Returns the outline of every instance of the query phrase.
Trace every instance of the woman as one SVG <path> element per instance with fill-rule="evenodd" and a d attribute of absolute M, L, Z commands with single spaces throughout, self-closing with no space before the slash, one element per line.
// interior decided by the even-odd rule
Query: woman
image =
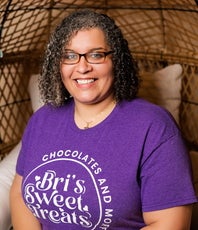
<path fill-rule="evenodd" d="M 30 120 L 23 137 L 23 143 L 17 165 L 17 173 L 11 191 L 11 204 L 13 225 L 15 230 L 60 229 L 89 229 L 176 230 L 188 230 L 190 225 L 191 211 L 191 206 L 196 200 L 191 180 L 191 175 L 188 156 L 179 131 L 170 115 L 162 109 L 136 97 L 139 81 L 137 68 L 129 50 L 128 45 L 120 30 L 108 16 L 87 10 L 81 10 L 74 13 L 64 19 L 54 32 L 48 44 L 40 82 L 41 94 L 46 105 L 34 114 Z"/>

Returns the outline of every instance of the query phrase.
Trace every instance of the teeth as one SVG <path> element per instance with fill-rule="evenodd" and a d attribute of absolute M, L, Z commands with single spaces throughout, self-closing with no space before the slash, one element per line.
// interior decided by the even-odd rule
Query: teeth
<path fill-rule="evenodd" d="M 88 84 L 94 82 L 94 79 L 79 79 L 77 80 L 78 84 Z"/>

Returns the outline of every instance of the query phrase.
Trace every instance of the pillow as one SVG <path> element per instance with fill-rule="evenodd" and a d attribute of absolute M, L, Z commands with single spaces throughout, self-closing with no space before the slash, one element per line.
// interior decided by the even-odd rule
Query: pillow
<path fill-rule="evenodd" d="M 16 163 L 21 146 L 21 142 L 19 142 L 13 149 L 0 163 L 0 229 L 5 230 L 6 230 L 10 229 L 11 223 L 10 215 L 9 202 L 9 192 L 15 172 Z M 34 112 L 39 108 L 41 107 L 43 103 L 41 101 L 39 93 L 38 84 L 38 75 L 32 75 L 30 78 L 28 88 L 31 100 L 32 108 Z"/>
<path fill-rule="evenodd" d="M 7 230 L 10 228 L 11 224 L 10 212 L 9 205 L 9 192 L 12 181 L 14 176 L 16 163 L 19 151 L 20 151 L 21 143 L 20 141 L 14 148 L 0 163 L 0 225 L 2 230 Z"/>
<path fill-rule="evenodd" d="M 151 102 L 159 105 L 167 109 L 172 115 L 175 119 L 178 124 L 179 124 L 179 111 L 181 100 L 182 75 L 182 66 L 179 64 L 173 64 L 155 72 L 148 72 L 142 71 L 140 72 L 140 76 L 142 80 L 139 91 L 138 96 L 143 98 Z"/>
<path fill-rule="evenodd" d="M 39 91 L 38 82 L 39 75 L 38 74 L 36 75 L 31 75 L 28 86 L 28 89 L 31 101 L 32 108 L 34 112 L 40 108 L 43 104 L 43 101 L 42 103 Z"/>

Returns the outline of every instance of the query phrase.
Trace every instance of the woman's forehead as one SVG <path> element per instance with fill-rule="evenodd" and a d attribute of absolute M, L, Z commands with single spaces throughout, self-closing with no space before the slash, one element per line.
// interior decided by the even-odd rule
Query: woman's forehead
<path fill-rule="evenodd" d="M 77 47 L 90 46 L 96 45 L 97 47 L 101 47 L 105 48 L 107 45 L 107 43 L 104 32 L 101 29 L 97 28 L 89 28 L 91 29 L 86 29 L 80 30 L 75 33 L 70 37 L 69 41 L 66 45 L 65 48 L 70 47 L 77 46 Z"/>

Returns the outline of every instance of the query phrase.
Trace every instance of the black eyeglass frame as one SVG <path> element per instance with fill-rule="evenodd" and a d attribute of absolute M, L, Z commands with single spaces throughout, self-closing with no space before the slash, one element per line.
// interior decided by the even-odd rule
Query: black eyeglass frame
<path fill-rule="evenodd" d="M 82 56 L 84 57 L 86 61 L 90 64 L 102 64 L 105 60 L 108 55 L 113 53 L 113 51 L 103 52 L 93 52 L 93 51 L 82 54 L 74 52 L 67 51 L 66 53 L 72 53 L 78 56 L 78 58 L 76 62 L 72 63 L 70 63 L 64 62 L 64 57 L 61 58 L 62 61 L 61 62 L 66 65 L 72 65 L 76 64 L 80 62 Z M 91 62 L 87 60 L 87 55 L 92 53 L 95 54 L 103 54 L 104 56 L 102 62 L 101 61 L 99 62 Z"/>

